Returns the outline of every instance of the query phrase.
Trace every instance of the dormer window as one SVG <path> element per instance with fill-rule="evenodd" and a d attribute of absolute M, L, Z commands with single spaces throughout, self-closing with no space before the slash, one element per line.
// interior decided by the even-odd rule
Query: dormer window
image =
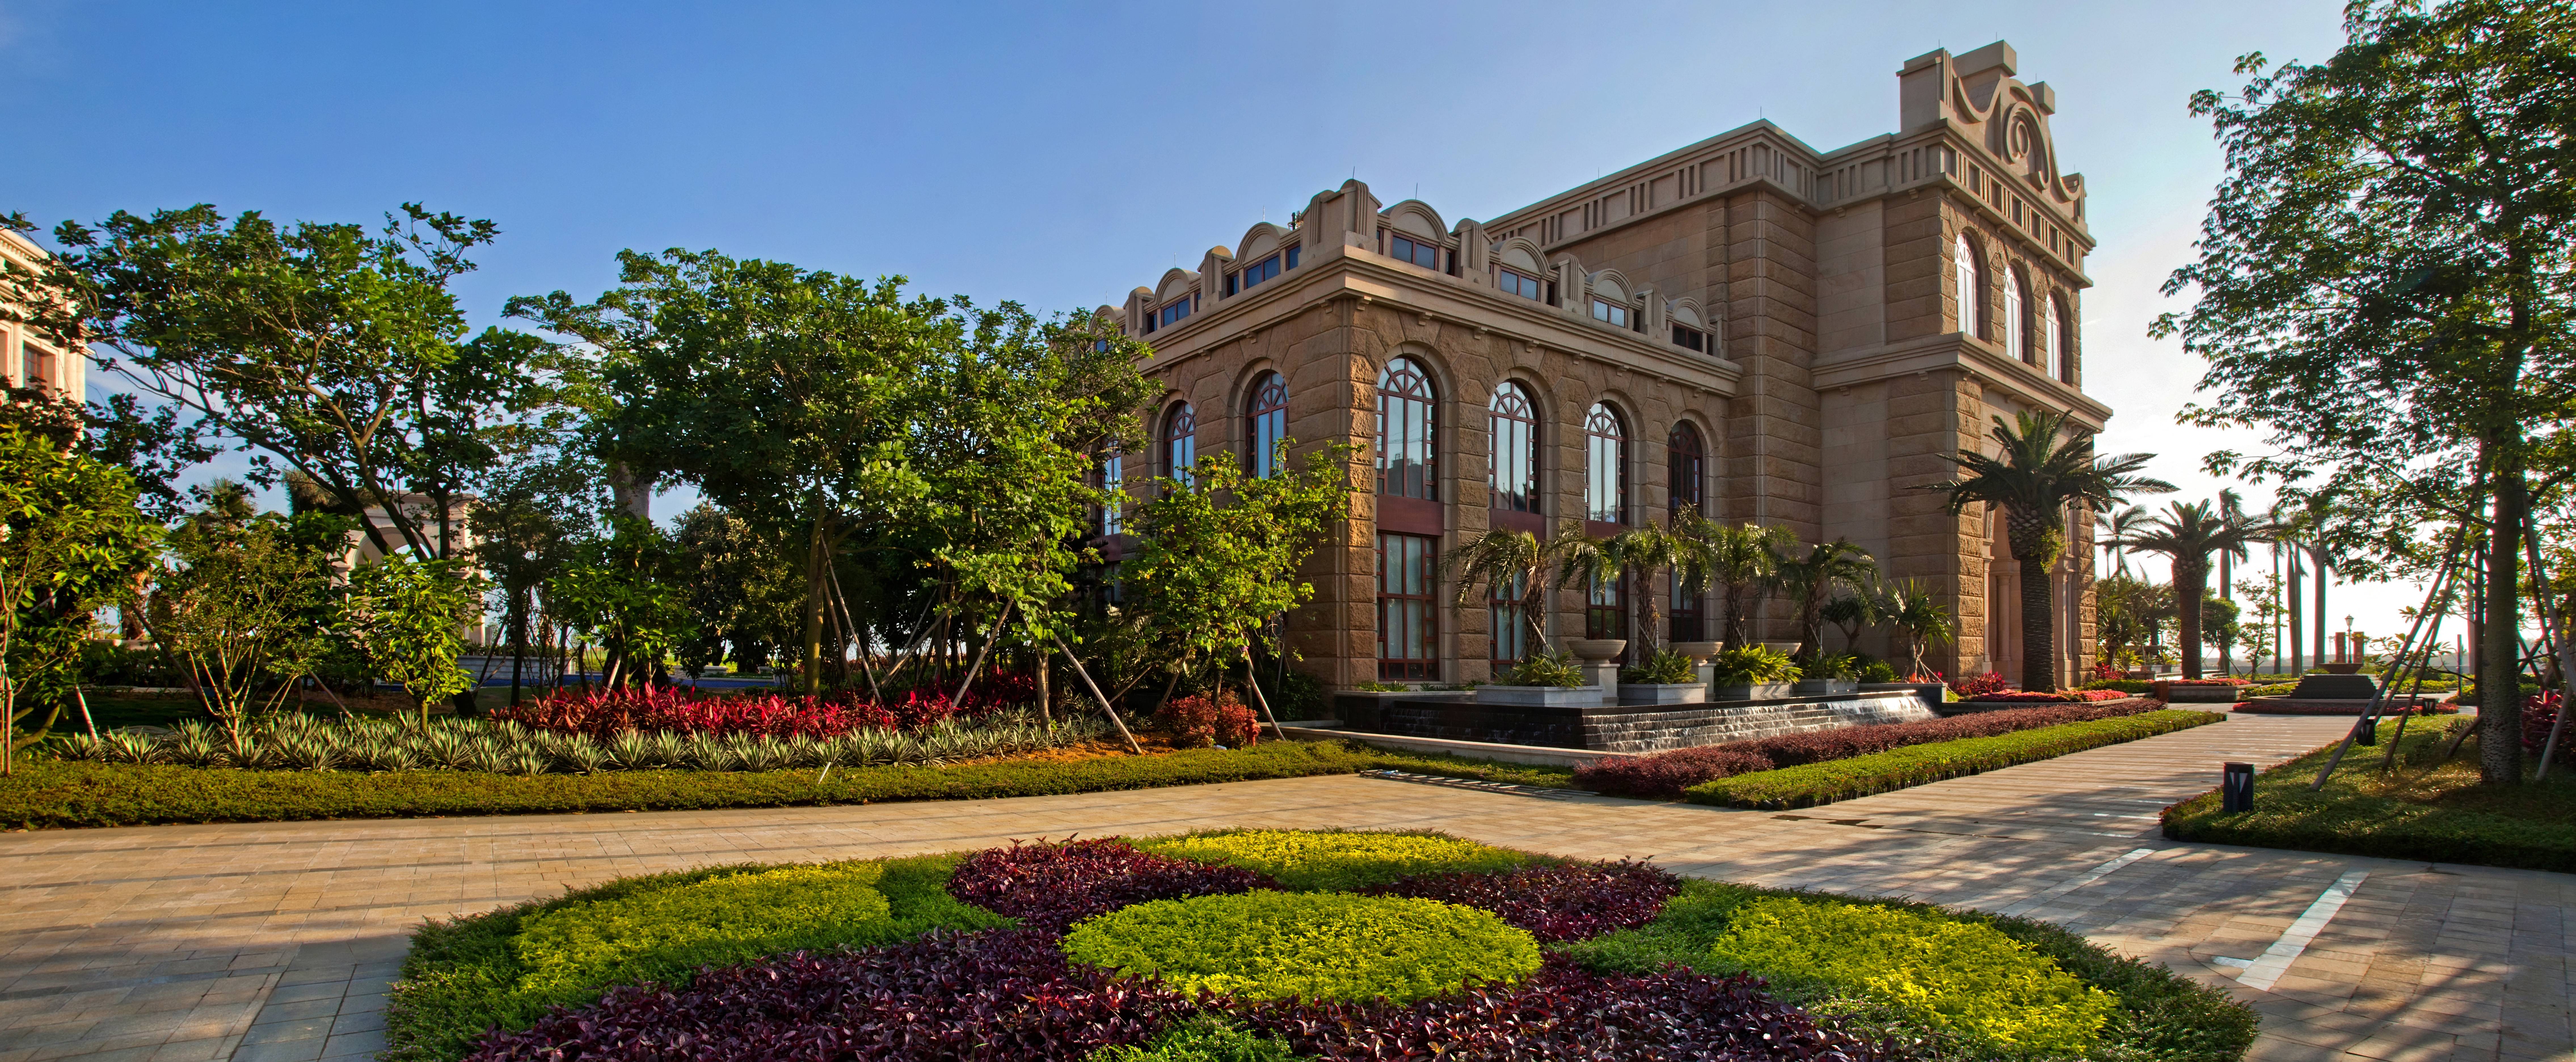
<path fill-rule="evenodd" d="M 1185 296 L 1148 313 L 1145 330 L 1150 333 L 1162 327 L 1166 327 L 1185 319 L 1195 310 L 1195 294 Z"/>
<path fill-rule="evenodd" d="M 1543 301 L 1543 286 L 1541 280 L 1508 268 L 1499 268 L 1498 273 L 1498 285 L 1503 292 L 1536 301 Z"/>
<path fill-rule="evenodd" d="M 1255 286 L 1267 280 L 1277 277 L 1282 270 L 1282 255 L 1273 254 L 1236 272 L 1227 274 L 1225 294 L 1230 296 Z"/>
<path fill-rule="evenodd" d="M 1439 249 L 1436 244 L 1423 242 L 1401 234 L 1393 234 L 1390 239 L 1390 253 L 1392 257 L 1427 269 L 1438 270 L 1438 260 Z"/>
<path fill-rule="evenodd" d="M 1705 333 L 1700 329 L 1679 324 L 1673 324 L 1671 338 L 1674 345 L 1702 353 L 1707 353 L 1707 338 Z"/>
<path fill-rule="evenodd" d="M 1631 312 L 1628 306 L 1595 297 L 1592 301 L 1592 316 L 1596 319 L 1620 328 L 1630 328 Z"/>

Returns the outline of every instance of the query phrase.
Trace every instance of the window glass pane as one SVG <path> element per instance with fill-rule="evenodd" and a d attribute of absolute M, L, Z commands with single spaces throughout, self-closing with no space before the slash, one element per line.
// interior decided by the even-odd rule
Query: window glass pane
<path fill-rule="evenodd" d="M 1284 255 L 1285 263 L 1285 268 L 1293 269 L 1298 266 L 1302 245 L 1289 247 Z"/>
<path fill-rule="evenodd" d="M 1164 458 L 1165 476 L 1186 485 L 1193 482 L 1191 469 L 1195 462 L 1195 414 L 1189 405 L 1183 404 L 1174 408 L 1167 418 L 1164 436 Z"/>
<path fill-rule="evenodd" d="M 1434 394 L 1428 376 L 1410 358 L 1392 358 L 1381 375 L 1379 395 L 1379 493 L 1436 501 L 1437 495 L 1434 444 Z"/>
<path fill-rule="evenodd" d="M 1251 448 L 1247 464 L 1255 476 L 1267 478 L 1277 471 L 1278 445 L 1287 435 L 1287 390 L 1281 377 L 1275 373 L 1268 373 L 1257 382 L 1249 411 L 1248 443 Z"/>
<path fill-rule="evenodd" d="M 1489 484 L 1492 508 L 1532 513 L 1539 512 L 1538 467 L 1538 427 L 1533 404 L 1519 385 L 1508 382 L 1498 387 L 1489 405 Z"/>
<path fill-rule="evenodd" d="M 1587 518 L 1594 521 L 1625 522 L 1624 427 L 1616 413 L 1603 404 L 1595 404 L 1589 413 L 1586 424 L 1588 459 L 1586 490 Z"/>
<path fill-rule="evenodd" d="M 1105 535 L 1121 534 L 1123 526 L 1124 479 L 1123 456 L 1113 450 L 1103 458 L 1100 467 L 1101 486 L 1109 495 L 1103 509 L 1101 523 L 1101 533 Z"/>
<path fill-rule="evenodd" d="M 1433 601 L 1436 541 L 1428 537 L 1393 533 L 1378 534 L 1379 583 L 1378 588 L 1378 628 L 1381 680 L 1420 681 L 1436 678 L 1436 614 Z"/>

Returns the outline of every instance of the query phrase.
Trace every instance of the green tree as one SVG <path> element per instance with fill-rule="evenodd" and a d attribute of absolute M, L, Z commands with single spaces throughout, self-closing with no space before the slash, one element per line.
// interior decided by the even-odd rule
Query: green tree
<path fill-rule="evenodd" d="M 552 603 L 565 623 L 595 639 L 605 651 L 607 686 L 649 682 L 659 674 L 663 662 L 695 635 L 698 624 L 674 575 L 677 544 L 647 520 L 621 515 L 611 518 L 612 535 L 583 549 L 583 556 L 547 581 Z"/>
<path fill-rule="evenodd" d="M 1314 450 L 1266 478 L 1249 475 L 1238 457 L 1218 453 L 1203 456 L 1185 480 L 1157 479 L 1157 496 L 1133 505 L 1131 526 L 1140 544 L 1120 570 L 1129 605 L 1147 614 L 1156 634 L 1184 666 L 1198 658 L 1250 660 L 1249 648 L 1263 637 L 1263 624 L 1313 597 L 1313 585 L 1298 578 L 1298 570 L 1334 524 L 1348 517 L 1350 483 L 1346 465 L 1351 446 L 1335 445 Z"/>
<path fill-rule="evenodd" d="M 457 664 L 464 644 L 461 628 L 479 613 L 481 590 L 461 561 L 417 561 L 399 554 L 351 570 L 341 616 L 350 640 L 377 676 L 399 683 L 414 700 L 425 724 L 431 704 L 473 690 L 476 677 Z"/>
<path fill-rule="evenodd" d="M 568 368 L 578 364 L 524 335 L 489 329 L 471 339 L 449 285 L 473 267 L 465 252 L 497 237 L 496 226 L 406 204 L 374 235 L 358 225 L 304 222 L 284 228 L 254 211 L 230 220 L 203 204 L 141 217 L 118 211 L 96 229 L 67 221 L 54 231 L 61 251 L 36 270 L 12 263 L 0 272 L 0 317 L 26 322 L 66 350 L 91 350 L 101 365 L 194 418 L 177 430 L 254 451 L 253 478 L 272 480 L 278 463 L 305 475 L 350 512 L 383 505 L 387 526 L 362 521 L 359 529 L 385 555 L 406 549 L 424 560 L 462 554 L 455 501 L 524 426 L 524 415 L 553 405 Z M 392 504 L 406 490 L 426 495 L 428 506 Z M 13 215 L 6 227 L 31 228 Z"/>
<path fill-rule="evenodd" d="M 1887 621 L 1901 633 L 1910 664 L 1909 681 L 1929 677 L 1933 673 L 1923 658 L 1927 647 L 1947 643 L 1955 638 L 1955 626 L 1950 613 L 1928 586 L 1918 580 L 1900 580 L 1888 590 L 1881 608 Z"/>
<path fill-rule="evenodd" d="M 2212 594 L 2202 599 L 2200 630 L 2207 644 L 2218 649 L 2221 675 L 2232 675 L 2233 650 L 2244 638 L 2246 631 L 2240 621 L 2242 610 L 2234 600 Z"/>
<path fill-rule="evenodd" d="M 15 424 L 0 424 L 0 774 L 8 774 L 14 761 L 16 733 L 22 721 L 40 706 L 46 686 L 76 667 L 91 613 L 126 591 L 130 575 L 148 563 L 160 529 L 138 515 L 131 478 L 119 470 Z"/>
<path fill-rule="evenodd" d="M 745 668 L 769 666 L 778 650 L 795 642 L 804 587 L 801 570 L 776 542 L 757 533 L 748 522 L 715 506 L 702 504 L 683 513 L 676 522 L 677 569 L 687 612 L 698 620 L 697 629 L 677 650 L 680 663 L 695 672 L 729 658 Z"/>
<path fill-rule="evenodd" d="M 2105 511 L 2132 494 L 2170 492 L 2173 485 L 2139 474 L 2152 455 L 2134 454 L 2096 457 L 2092 432 L 2069 428 L 2067 414 L 2047 411 L 2020 412 L 2013 424 L 1995 416 L 1990 434 L 2000 447 L 2000 457 L 1965 451 L 1951 458 L 1969 475 L 1923 488 L 1945 492 L 1950 514 L 1959 515 L 1974 503 L 2001 510 L 2009 552 L 2019 566 L 2024 690 L 2044 691 L 2057 689 L 2054 604 L 2049 570 L 2065 549 L 2065 517 L 2070 504 Z"/>
<path fill-rule="evenodd" d="M 494 473 L 467 518 L 475 539 L 474 560 L 492 585 L 512 661 L 512 704 L 520 703 L 533 635 L 545 620 L 550 579 L 575 562 L 590 541 L 594 514 L 603 502 L 594 463 L 577 454 L 560 453 L 520 459 Z"/>
<path fill-rule="evenodd" d="M 1689 533 L 1699 544 L 1684 572 L 1685 590 L 1698 593 L 1713 585 L 1719 590 L 1723 615 L 1722 642 L 1725 649 L 1739 649 L 1751 641 L 1751 621 L 1762 608 L 1774 584 L 1778 558 L 1796 546 L 1795 535 L 1784 527 L 1761 527 L 1751 523 L 1728 524 L 1702 519 L 1688 524 Z"/>
<path fill-rule="evenodd" d="M 2324 63 L 2272 65 L 2257 52 L 2236 65 L 2250 80 L 2241 94 L 2195 93 L 2192 111 L 2211 118 L 2227 150 L 2229 172 L 2213 199 L 2193 263 L 2173 273 L 2166 292 L 2196 294 L 2193 307 L 2156 325 L 2209 363 L 2201 385 L 2215 400 L 2185 412 L 2194 422 L 2267 429 L 2271 455 L 2212 454 L 2211 467 L 2290 481 L 2323 480 L 2315 491 L 2405 503 L 2356 507 L 2366 518 L 2413 523 L 2429 509 L 2480 528 L 2488 561 L 2480 681 L 2481 776 L 2489 785 L 2521 782 L 2519 565 L 2536 481 L 2557 474 L 2535 468 L 2536 449 L 2566 426 L 2576 394 L 2576 212 L 2576 158 L 2567 151 L 2576 116 L 2576 10 L 2548 0 L 2378 1 L 2347 8 L 2345 45 Z M 2462 486 L 2483 479 L 2471 502 Z"/>
<path fill-rule="evenodd" d="M 1530 531 L 1493 527 L 1467 540 L 1443 558 L 1444 568 L 1456 587 L 1453 605 L 1460 607 L 1501 596 L 1497 588 L 1513 593 L 1523 604 L 1519 612 L 1527 628 L 1527 644 L 1533 654 L 1544 655 L 1546 643 L 1546 593 L 1549 551 L 1546 542 Z M 1492 633 L 1499 646 L 1504 632 L 1496 631 Z"/>
<path fill-rule="evenodd" d="M 331 650 L 330 635 L 337 598 L 335 560 L 346 548 L 350 522 L 334 514 L 255 514 L 241 494 L 217 489 L 204 509 L 188 518 L 169 536 L 172 567 L 157 578 L 147 612 L 151 637 L 183 663 L 204 706 L 237 745 L 247 719 L 278 709 L 292 689 L 292 681 L 311 673 Z"/>
<path fill-rule="evenodd" d="M 2177 602 L 2202 601 L 2208 597 L 2208 578 L 2216 555 L 2224 553 L 2241 559 L 2247 556 L 2252 543 L 2263 541 L 2273 532 L 2270 523 L 2245 513 L 2225 514 L 2209 501 L 2187 503 L 2174 501 L 2165 514 L 2147 521 L 2143 529 L 2133 534 L 2124 545 L 2132 551 L 2164 554 L 2172 560 L 2172 590 Z M 2178 634 L 2184 678 L 2203 678 L 2203 650 L 2206 635 L 2201 608 L 2180 608 Z"/>

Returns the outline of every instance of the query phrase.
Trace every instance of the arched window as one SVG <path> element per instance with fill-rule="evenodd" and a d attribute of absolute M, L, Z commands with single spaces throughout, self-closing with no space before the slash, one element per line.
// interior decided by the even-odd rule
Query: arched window
<path fill-rule="evenodd" d="M 1123 530 L 1124 478 L 1123 455 L 1113 445 L 1103 455 L 1098 466 L 1099 486 L 1107 495 L 1102 508 L 1099 525 L 1101 535 L 1117 535 Z"/>
<path fill-rule="evenodd" d="M 2045 301 L 2046 318 L 2043 331 L 2047 371 L 2052 378 L 2071 384 L 2073 377 L 2070 355 L 2072 347 L 2069 319 L 2059 298 L 2052 296 Z"/>
<path fill-rule="evenodd" d="M 1535 514 L 1540 511 L 1539 467 L 1539 427 L 1534 405 L 1519 384 L 1507 381 L 1496 389 L 1489 404 L 1490 479 L 1492 509 Z"/>
<path fill-rule="evenodd" d="M 1627 494 L 1625 459 L 1625 430 L 1621 417 L 1606 404 L 1596 403 L 1589 411 L 1585 425 L 1589 458 L 1586 491 L 1587 520 L 1620 523 L 1625 521 Z"/>
<path fill-rule="evenodd" d="M 1669 511 L 1677 515 L 1687 507 L 1705 514 L 1704 483 L 1706 453 L 1701 434 L 1693 424 L 1685 421 L 1675 423 L 1668 442 Z M 1705 637 L 1703 595 L 1687 591 L 1683 571 L 1677 566 L 1670 576 L 1670 641 L 1699 641 Z"/>
<path fill-rule="evenodd" d="M 1437 500 L 1436 465 L 1434 447 L 1434 388 L 1427 374 L 1411 358 L 1397 357 L 1388 361 L 1379 380 L 1379 490 L 1381 494 L 1429 500 Z"/>
<path fill-rule="evenodd" d="M 1250 451 L 1247 455 L 1247 467 L 1257 478 L 1266 478 L 1276 473 L 1283 458 L 1277 450 L 1287 431 L 1287 389 L 1282 377 L 1275 372 L 1264 374 L 1256 380 L 1247 411 L 1247 439 Z"/>
<path fill-rule="evenodd" d="M 2003 295 L 2004 303 L 2004 329 L 2008 356 L 2026 363 L 2035 363 L 2030 343 L 2026 310 L 2027 302 L 2027 287 L 2019 267 L 2008 267 Z"/>
<path fill-rule="evenodd" d="M 1167 415 L 1162 436 L 1163 462 L 1166 477 L 1188 485 L 1192 482 L 1191 470 L 1195 463 L 1195 420 L 1193 408 L 1185 402 L 1174 406 Z"/>
<path fill-rule="evenodd" d="M 1974 246 L 1965 234 L 1956 237 L 1954 249 L 1954 263 L 1956 275 L 1956 295 L 1960 332 L 1982 338 L 1984 334 L 1981 309 L 1982 299 L 1982 282 L 1978 259 Z"/>

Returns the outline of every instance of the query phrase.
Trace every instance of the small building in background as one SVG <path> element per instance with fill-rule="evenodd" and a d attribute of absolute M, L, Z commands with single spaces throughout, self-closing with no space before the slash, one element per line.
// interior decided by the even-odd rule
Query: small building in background
<path fill-rule="evenodd" d="M 86 401 L 86 359 L 76 351 L 60 350 L 22 325 L 0 320 L 0 375 L 11 388 L 40 387 L 76 402 Z M 42 269 L 49 253 L 15 232 L 0 229 L 0 256 L 31 269 Z"/>

